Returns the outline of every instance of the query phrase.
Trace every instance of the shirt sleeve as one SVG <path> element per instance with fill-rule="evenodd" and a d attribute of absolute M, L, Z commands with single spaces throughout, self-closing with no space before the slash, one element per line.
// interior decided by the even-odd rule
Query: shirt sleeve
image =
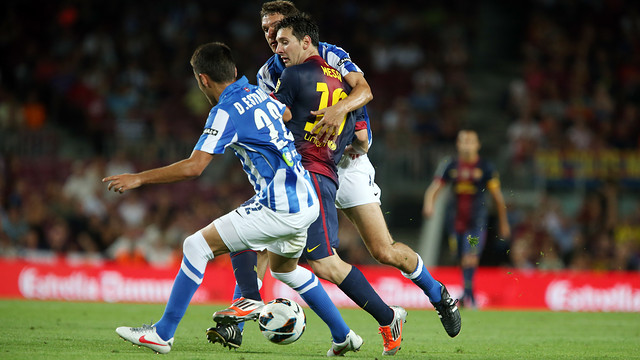
<path fill-rule="evenodd" d="M 444 183 L 450 182 L 452 179 L 450 175 L 450 170 L 452 169 L 453 165 L 453 161 L 450 160 L 452 159 L 447 159 L 442 162 L 439 165 L 437 169 L 435 174 L 434 179 L 439 180 Z"/>
<path fill-rule="evenodd" d="M 496 188 L 500 186 L 500 183 L 499 174 L 497 170 L 493 165 L 493 164 L 487 162 L 485 165 L 484 174 L 486 178 L 487 188 Z"/>
<path fill-rule="evenodd" d="M 273 91 L 274 89 L 273 79 L 271 79 L 271 75 L 268 70 L 268 63 L 265 63 L 259 70 L 256 76 L 258 86 L 266 92 L 269 93 Z"/>
<path fill-rule="evenodd" d="M 367 129 L 368 127 L 367 119 L 365 117 L 365 113 L 364 108 L 360 108 L 353 111 L 356 117 L 356 121 L 355 128 L 356 131 L 364 129 Z"/>
<path fill-rule="evenodd" d="M 225 152 L 226 147 L 236 142 L 238 138 L 236 129 L 234 123 L 230 120 L 229 113 L 225 110 L 214 107 L 210 112 L 203 132 L 193 150 L 198 150 L 213 154 L 221 154 Z"/>
<path fill-rule="evenodd" d="M 325 43 L 320 43 L 321 47 L 321 55 L 328 65 L 336 69 L 340 72 L 342 76 L 346 76 L 349 72 L 355 72 L 364 73 L 351 59 L 349 54 L 345 50 L 340 47 L 333 45 Z"/>

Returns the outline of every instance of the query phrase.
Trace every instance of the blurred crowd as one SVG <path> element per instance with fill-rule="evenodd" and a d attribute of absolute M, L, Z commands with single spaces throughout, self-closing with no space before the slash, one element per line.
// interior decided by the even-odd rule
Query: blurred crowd
<path fill-rule="evenodd" d="M 255 82 L 255 72 L 271 54 L 260 29 L 260 2 L 238 6 L 231 3 L 148 1 L 102 3 L 77 1 L 43 3 L 35 14 L 28 3 L 11 1 L 3 3 L 1 51 L 0 122 L 2 153 L 0 160 L 1 252 L 6 256 L 33 256 L 53 254 L 70 254 L 128 262 L 162 263 L 179 256 L 181 242 L 186 235 L 234 207 L 252 194 L 240 171 L 225 159 L 200 182 L 134 190 L 124 195 L 109 194 L 100 180 L 108 174 L 137 171 L 187 157 L 200 133 L 209 108 L 194 82 L 188 59 L 196 46 L 207 41 L 224 41 L 234 50 L 239 72 Z M 345 2 L 331 9 L 309 1 L 297 1 L 297 6 L 313 15 L 320 25 L 322 40 L 342 45 L 365 71 L 378 99 L 369 111 L 380 120 L 375 134 L 382 146 L 416 146 L 421 140 L 455 137 L 453 114 L 457 105 L 466 102 L 467 85 L 464 75 L 467 37 L 461 2 L 441 2 L 419 9 L 393 4 L 366 8 L 356 2 Z"/>
<path fill-rule="evenodd" d="M 100 180 L 108 174 L 136 171 L 182 159 L 190 154 L 210 107 L 195 85 L 188 59 L 200 43 L 219 41 L 229 44 L 235 54 L 239 72 L 255 83 L 255 72 L 271 54 L 260 29 L 260 2 L 248 3 L 189 1 L 53 1 L 40 4 L 35 12 L 31 3 L 9 0 L 0 7 L 0 255 L 34 258 L 58 255 L 132 263 L 164 264 L 180 260 L 183 238 L 238 205 L 253 193 L 242 172 L 230 156 L 215 162 L 199 181 L 148 187 L 119 195 L 107 192 Z M 538 149 L 574 147 L 581 150 L 604 147 L 638 150 L 640 88 L 640 18 L 637 11 L 624 11 L 626 1 L 532 1 L 523 40 L 522 76 L 512 82 L 503 108 L 515 119 L 505 130 L 513 167 L 531 167 Z M 474 42 L 476 2 L 436 0 L 423 5 L 393 2 L 373 6 L 363 1 L 345 1 L 331 6 L 313 1 L 295 1 L 296 5 L 319 21 L 321 40 L 343 46 L 365 73 L 375 95 L 369 107 L 376 148 L 391 151 L 452 143 L 464 120 L 470 101 L 471 46 Z M 562 213 L 551 196 L 535 209 L 514 209 L 512 217 L 515 230 L 512 242 L 505 247 L 509 264 L 520 267 L 544 267 L 555 252 L 559 256 L 555 267 L 637 269 L 639 212 L 616 218 L 593 233 L 584 233 L 582 215 Z M 354 263 L 371 261 L 353 228 L 341 229 L 345 253 Z M 608 263 L 598 258 L 606 251 Z"/>
<path fill-rule="evenodd" d="M 509 86 L 506 107 L 513 119 L 507 130 L 510 155 L 513 165 L 530 165 L 539 149 L 591 151 L 597 151 L 606 149 L 637 150 L 640 145 L 640 9 L 636 4 L 626 1 L 537 1 L 532 8 L 522 43 L 521 76 L 513 80 Z"/>
<path fill-rule="evenodd" d="M 537 154 L 542 150 L 565 154 L 575 151 L 593 156 L 606 151 L 629 151 L 637 154 L 640 144 L 640 7 L 624 1 L 537 1 L 531 9 L 522 44 L 521 76 L 511 81 L 505 107 L 513 119 L 507 130 L 510 171 L 532 174 Z M 524 268 L 629 269 L 640 270 L 640 203 L 625 212 L 620 213 L 619 198 L 631 195 L 638 199 L 638 189 L 621 189 L 619 172 L 609 171 L 591 187 L 583 189 L 578 208 L 568 212 L 555 194 L 571 189 L 548 189 L 548 195 L 517 224 L 510 246 L 510 259 L 513 265 Z"/>

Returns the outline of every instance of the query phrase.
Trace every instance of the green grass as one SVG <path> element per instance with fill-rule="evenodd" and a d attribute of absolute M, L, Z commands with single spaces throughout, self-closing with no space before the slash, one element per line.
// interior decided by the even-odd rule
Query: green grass
<path fill-rule="evenodd" d="M 405 327 L 402 349 L 394 358 L 401 359 L 640 359 L 640 314 L 616 313 L 567 313 L 508 311 L 462 311 L 463 325 L 461 334 L 453 340 L 446 335 L 434 311 L 410 310 Z M 0 301 L 0 359 L 147 359 L 157 355 L 147 349 L 140 349 L 122 341 L 113 330 L 120 325 L 137 326 L 160 318 L 164 305 L 116 304 L 64 302 Z M 167 359 L 315 359 L 324 358 L 330 344 L 328 328 L 307 308 L 307 329 L 299 341 L 291 345 L 281 346 L 268 343 L 261 335 L 255 323 L 250 322 L 246 328 L 243 346 L 237 351 L 231 351 L 216 344 L 207 343 L 203 330 L 212 325 L 210 314 L 222 306 L 193 305 L 189 308 L 176 333 L 175 346 Z M 347 354 L 347 358 L 381 359 L 382 343 L 374 320 L 360 309 L 342 309 L 341 312 L 349 325 L 366 340 L 360 352 Z"/>

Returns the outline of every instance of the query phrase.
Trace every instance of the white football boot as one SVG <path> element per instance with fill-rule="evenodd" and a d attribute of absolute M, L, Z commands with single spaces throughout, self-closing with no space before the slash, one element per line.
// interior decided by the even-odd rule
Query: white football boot
<path fill-rule="evenodd" d="M 340 356 L 344 356 L 345 352 L 352 351 L 356 352 L 359 351 L 363 343 L 363 339 L 352 330 L 350 330 L 346 337 L 346 339 L 344 342 L 337 344 L 339 343 L 332 342 L 332 346 L 327 353 L 327 357 Z"/>
<path fill-rule="evenodd" d="M 160 338 L 156 331 L 155 325 L 143 325 L 140 327 L 119 327 L 116 329 L 116 333 L 125 340 L 139 346 L 144 346 L 151 349 L 157 353 L 166 354 L 170 352 L 173 344 L 174 338 L 172 338 L 166 341 Z"/>

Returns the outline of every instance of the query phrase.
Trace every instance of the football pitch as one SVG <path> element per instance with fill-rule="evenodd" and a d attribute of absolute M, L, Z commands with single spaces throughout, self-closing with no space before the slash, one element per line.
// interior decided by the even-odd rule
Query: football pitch
<path fill-rule="evenodd" d="M 149 304 L 120 304 L 0 300 L 0 359 L 142 359 L 163 356 L 172 359 L 322 359 L 331 345 L 328 327 L 306 307 L 307 328 L 300 340 L 290 345 L 272 345 L 261 335 L 255 322 L 249 322 L 246 327 L 242 347 L 236 351 L 206 342 L 205 329 L 212 326 L 211 313 L 227 305 L 191 305 L 176 333 L 173 350 L 167 355 L 157 355 L 148 349 L 135 347 L 119 338 L 114 331 L 118 325 L 135 326 L 159 320 L 165 305 Z M 501 311 L 478 311 L 462 310 L 462 332 L 453 340 L 446 335 L 434 311 L 408 309 L 409 313 L 404 329 L 402 348 L 394 358 L 403 359 L 640 359 L 640 313 L 588 313 Z M 365 341 L 360 353 L 347 353 L 347 358 L 381 359 L 382 343 L 375 321 L 361 309 L 340 309 L 346 321 Z"/>

